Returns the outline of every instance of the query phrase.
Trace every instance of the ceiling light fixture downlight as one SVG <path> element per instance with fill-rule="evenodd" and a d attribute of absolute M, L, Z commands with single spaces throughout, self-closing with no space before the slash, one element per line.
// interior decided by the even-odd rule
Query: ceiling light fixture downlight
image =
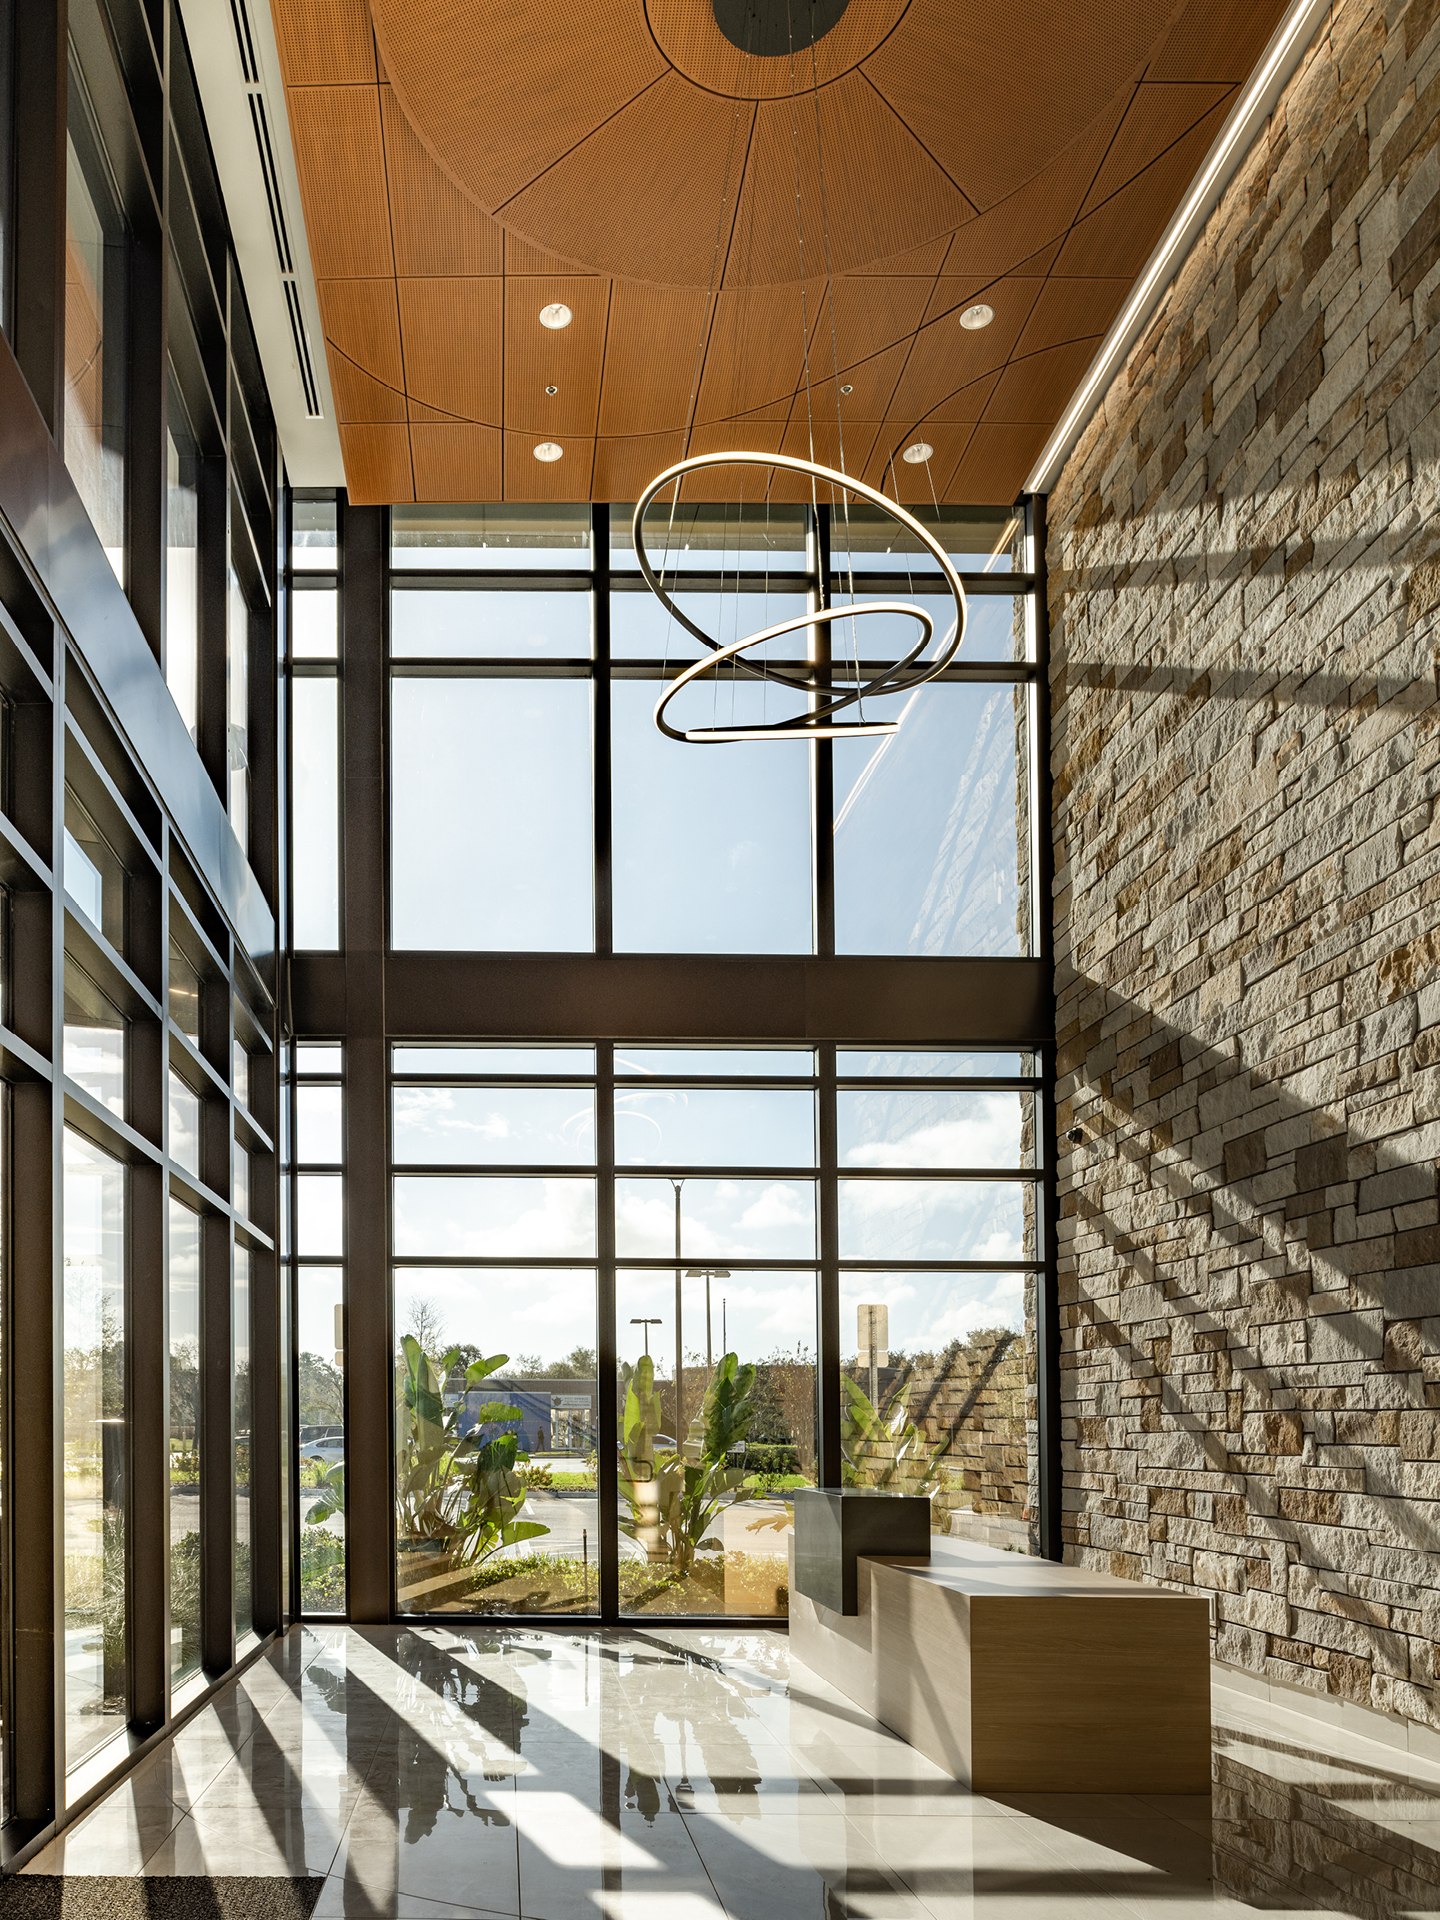
<path fill-rule="evenodd" d="M 966 309 L 960 316 L 960 327 L 971 331 L 983 329 L 994 320 L 994 309 L 986 303 L 978 303 Z"/>
<path fill-rule="evenodd" d="M 559 330 L 569 326 L 573 319 L 572 310 L 562 302 L 552 302 L 540 309 L 539 317 L 541 324 L 550 330 Z"/>
<path fill-rule="evenodd" d="M 926 463 L 932 456 L 935 449 L 927 442 L 920 440 L 905 449 L 902 457 L 908 463 L 913 465 Z"/>
<path fill-rule="evenodd" d="M 563 457 L 563 447 L 555 442 L 543 441 L 533 448 L 534 458 L 543 463 L 554 463 Z"/>

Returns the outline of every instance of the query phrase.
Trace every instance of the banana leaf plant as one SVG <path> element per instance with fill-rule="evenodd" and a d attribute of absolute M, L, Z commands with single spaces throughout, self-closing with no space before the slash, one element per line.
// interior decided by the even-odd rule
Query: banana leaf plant
<path fill-rule="evenodd" d="M 475 1566 L 500 1549 L 550 1532 L 543 1523 L 519 1520 L 527 1492 L 516 1468 L 529 1461 L 513 1432 L 484 1440 L 478 1431 L 486 1424 L 520 1422 L 522 1411 L 503 1402 L 487 1402 L 468 1414 L 474 1430 L 462 1433 L 459 1426 L 469 1392 L 508 1362 L 506 1354 L 476 1360 L 464 1370 L 465 1391 L 450 1408 L 445 1406 L 443 1384 L 460 1359 L 461 1349 L 453 1347 L 436 1365 L 411 1335 L 405 1335 L 401 1342 L 404 1361 L 398 1393 L 396 1487 L 398 1536 L 404 1547 L 440 1547 L 452 1568 Z"/>
<path fill-rule="evenodd" d="M 909 1382 L 899 1388 L 882 1411 L 876 1408 L 858 1382 L 847 1375 L 842 1377 L 844 1392 L 841 1439 L 843 1461 L 842 1476 L 846 1485 L 875 1487 L 909 1495 L 932 1495 L 942 1484 L 941 1462 L 947 1447 L 944 1442 L 932 1452 L 908 1413 Z"/>
<path fill-rule="evenodd" d="M 758 1481 L 731 1464 L 731 1451 L 746 1438 L 754 1417 L 754 1365 L 740 1366 L 736 1354 L 727 1352 L 719 1361 L 683 1451 L 655 1455 L 654 1441 L 660 1427 L 660 1400 L 654 1389 L 652 1360 L 642 1358 L 628 1384 L 622 1426 L 620 1489 L 632 1511 L 621 1523 L 622 1530 L 645 1545 L 652 1557 L 667 1556 L 676 1575 L 690 1574 L 698 1551 L 723 1548 L 723 1541 L 708 1531 L 722 1507 L 752 1498 Z"/>

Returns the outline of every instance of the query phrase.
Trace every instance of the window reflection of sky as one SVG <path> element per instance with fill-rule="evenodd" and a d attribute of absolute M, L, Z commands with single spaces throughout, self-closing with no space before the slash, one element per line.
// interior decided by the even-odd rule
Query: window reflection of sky
<path fill-rule="evenodd" d="M 630 952 L 805 953 L 811 951 L 811 883 L 809 751 L 792 743 L 734 744 L 707 747 L 673 742 L 660 735 L 652 719 L 659 683 L 618 681 L 612 687 L 614 933 L 616 950 Z M 751 681 L 735 691 L 736 712 L 760 715 L 764 689 Z"/>
<path fill-rule="evenodd" d="M 1023 1273 L 845 1272 L 840 1279 L 840 1343 L 842 1362 L 852 1362 L 859 1347 L 857 1309 L 862 1303 L 887 1305 L 889 1351 L 910 1354 L 941 1351 L 952 1341 L 969 1339 L 977 1330 L 1003 1328 L 1023 1330 L 1025 1290 L 1034 1281 Z"/>
<path fill-rule="evenodd" d="M 815 1163 L 814 1095 L 807 1090 L 624 1088 L 615 1095 L 616 1164 L 770 1166 L 804 1167 Z"/>
<path fill-rule="evenodd" d="M 864 703 L 867 716 L 894 717 L 913 699 L 901 731 L 882 740 L 838 741 L 834 749 L 836 946 L 840 953 L 943 955 L 1017 955 L 1026 951 L 1016 927 L 1021 901 L 1017 804 L 1017 688 L 949 683 L 924 686 L 911 696 Z"/>
<path fill-rule="evenodd" d="M 839 1193 L 840 1255 L 846 1259 L 962 1260 L 968 1262 L 1017 1261 L 1035 1257 L 1027 1244 L 1025 1186 L 1017 1182 L 847 1180 L 841 1177 Z"/>
<path fill-rule="evenodd" d="M 398 658 L 448 658 L 497 656 L 590 658 L 592 650 L 592 600 L 588 592 L 395 590 L 391 599 L 391 653 Z"/>
<path fill-rule="evenodd" d="M 587 682 L 559 680 L 401 678 L 392 682 L 392 941 L 401 949 L 585 951 L 593 947 L 591 796 L 591 691 Z"/>
<path fill-rule="evenodd" d="M 594 1093 L 588 1090 L 563 1088 L 396 1087 L 393 1093 L 393 1149 L 395 1161 L 438 1165 L 488 1164 L 545 1165 L 593 1165 L 595 1152 Z"/>
<path fill-rule="evenodd" d="M 593 1179 L 488 1176 L 456 1177 L 397 1176 L 394 1181 L 394 1248 L 398 1256 L 593 1257 L 596 1251 L 596 1187 Z"/>
<path fill-rule="evenodd" d="M 838 1150 L 841 1168 L 922 1167 L 950 1168 L 1019 1167 L 1033 1157 L 1022 1138 L 1026 1102 L 1033 1102 L 1033 1094 L 995 1091 L 950 1092 L 921 1084 L 903 1091 L 839 1091 L 837 1097 Z"/>
<path fill-rule="evenodd" d="M 681 1191 L 682 1259 L 691 1262 L 714 1258 L 813 1258 L 816 1252 L 814 1187 L 810 1181 L 709 1180 L 690 1176 Z M 675 1245 L 675 1194 L 670 1180 L 616 1177 L 616 1250 L 623 1256 L 673 1256 Z"/>

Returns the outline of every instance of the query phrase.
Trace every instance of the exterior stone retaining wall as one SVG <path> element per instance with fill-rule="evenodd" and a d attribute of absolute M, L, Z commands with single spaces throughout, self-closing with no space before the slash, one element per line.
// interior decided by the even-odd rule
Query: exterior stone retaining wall
<path fill-rule="evenodd" d="M 1440 522 L 1440 3 L 1340 0 L 1059 479 L 1049 509 L 1060 1134 L 1062 1385 L 1066 1558 L 1134 1578 L 1215 1594 L 1219 1657 L 1277 1679 L 1440 1725 L 1440 913 Z"/>

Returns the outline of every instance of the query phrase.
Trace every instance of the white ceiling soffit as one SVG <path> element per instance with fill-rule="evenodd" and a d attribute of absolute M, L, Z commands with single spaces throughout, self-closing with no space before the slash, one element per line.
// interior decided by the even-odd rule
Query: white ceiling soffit
<path fill-rule="evenodd" d="M 1307 48 L 1318 22 L 1330 9 L 1331 0 L 1294 0 L 1222 127 L 1181 204 L 1097 352 L 1065 412 L 1044 447 L 1024 486 L 1027 493 L 1046 493 L 1055 485 L 1066 462 L 1136 340 L 1140 337 L 1195 238 L 1218 203 Z"/>
<path fill-rule="evenodd" d="M 344 486 L 344 473 L 279 65 L 268 0 L 180 0 L 183 22 L 289 480 L 294 486 Z"/>

